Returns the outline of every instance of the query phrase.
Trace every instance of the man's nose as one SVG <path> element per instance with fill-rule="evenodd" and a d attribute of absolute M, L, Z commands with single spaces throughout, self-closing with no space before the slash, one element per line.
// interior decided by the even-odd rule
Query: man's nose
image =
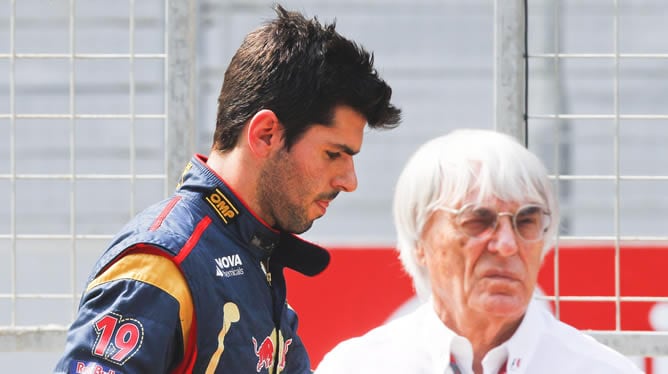
<path fill-rule="evenodd" d="M 512 216 L 503 214 L 496 218 L 498 219 L 495 231 L 490 242 L 489 247 L 490 251 L 497 252 L 501 255 L 506 256 L 510 256 L 514 254 L 518 251 L 518 241 L 519 239 L 513 225 Z"/>
<path fill-rule="evenodd" d="M 354 162 L 351 158 L 347 164 L 339 174 L 335 178 L 333 182 L 333 187 L 346 192 L 350 192 L 354 191 L 357 187 L 358 183 L 354 166 Z"/>

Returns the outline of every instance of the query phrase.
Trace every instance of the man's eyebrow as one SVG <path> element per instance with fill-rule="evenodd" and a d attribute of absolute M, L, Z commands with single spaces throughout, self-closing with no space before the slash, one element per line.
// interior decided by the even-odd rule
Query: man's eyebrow
<path fill-rule="evenodd" d="M 333 143 L 332 146 L 333 146 L 340 149 L 340 150 L 349 155 L 353 156 L 360 152 L 358 151 L 360 150 L 354 150 L 348 146 L 344 144 L 337 143 Z"/>

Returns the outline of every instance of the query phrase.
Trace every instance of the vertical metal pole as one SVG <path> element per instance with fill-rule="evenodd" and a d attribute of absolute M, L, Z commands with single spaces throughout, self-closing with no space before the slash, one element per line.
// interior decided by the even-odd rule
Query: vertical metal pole
<path fill-rule="evenodd" d="M 135 40 L 136 36 L 135 29 L 136 24 L 135 15 L 135 0 L 129 0 L 129 89 L 130 128 L 130 145 L 129 150 L 130 162 L 129 166 L 130 174 L 130 202 L 129 217 L 136 215 L 136 193 L 137 189 L 136 182 L 136 150 L 137 144 L 135 136 L 137 127 L 136 114 L 136 86 L 135 71 L 136 67 L 135 60 Z"/>
<path fill-rule="evenodd" d="M 70 114 L 69 155 L 69 167 L 71 175 L 69 192 L 70 194 L 70 219 L 69 217 L 71 253 L 70 253 L 72 273 L 70 275 L 70 280 L 72 293 L 71 312 L 72 321 L 75 317 L 77 312 L 79 300 L 77 296 L 77 279 L 76 279 L 78 260 L 77 255 L 77 221 L 76 217 L 77 207 L 77 182 L 76 161 L 77 157 L 76 142 L 76 130 L 77 126 L 76 113 L 76 96 L 77 92 L 76 85 L 76 34 L 77 30 L 76 21 L 76 0 L 70 0 L 69 29 L 69 41 L 70 49 L 69 66 L 70 70 L 69 77 L 69 110 Z"/>
<path fill-rule="evenodd" d="M 523 0 L 495 0 L 494 5 L 495 18 L 494 53 L 495 57 L 494 76 L 494 102 L 495 120 L 494 127 L 496 131 L 504 132 L 518 139 L 522 144 L 526 144 L 527 136 L 525 126 L 525 67 L 524 62 L 525 12 Z"/>
<path fill-rule="evenodd" d="M 11 187 L 10 210 L 10 239 L 11 253 L 10 257 L 11 269 L 11 284 L 10 288 L 11 308 L 9 322 L 12 327 L 16 327 L 17 313 L 17 248 L 16 229 L 17 213 L 16 202 L 17 198 L 16 167 L 16 134 L 17 130 L 16 115 L 16 0 L 12 0 L 10 5 L 11 7 L 9 19 L 10 25 L 10 56 L 9 65 L 10 73 L 9 77 L 10 115 L 10 132 L 9 136 L 10 140 L 10 183 Z"/>
<path fill-rule="evenodd" d="M 614 243 L 615 254 L 614 258 L 615 290 L 615 331 L 621 331 L 621 281 L 620 277 L 621 265 L 621 232 L 621 200 L 620 195 L 621 191 L 620 150 L 620 92 L 619 75 L 620 71 L 619 50 L 619 7 L 618 0 L 614 0 L 614 64 L 615 68 L 614 81 L 614 121 L 615 133 L 614 146 L 615 176 L 614 225 L 615 238 Z"/>
<path fill-rule="evenodd" d="M 167 120 L 165 156 L 166 170 L 166 192 L 173 188 L 178 180 L 185 165 L 195 151 L 196 95 L 196 0 L 167 0 L 166 15 L 167 22 L 166 29 L 167 33 L 166 106 Z"/>
<path fill-rule="evenodd" d="M 562 140 L 564 135 L 568 135 L 569 127 L 567 122 L 562 123 L 558 119 L 554 131 L 554 167 L 556 171 L 554 192 L 559 199 L 565 202 L 568 196 L 567 194 L 569 190 L 567 185 L 562 186 L 561 179 L 561 174 L 568 174 L 567 169 L 568 165 L 566 156 L 569 154 L 568 143 Z M 553 84 L 552 91 L 556 100 L 556 112 L 557 116 L 564 112 L 562 105 L 563 90 L 561 88 L 561 64 L 559 58 L 561 40 L 560 35 L 561 14 L 559 3 L 555 1 L 553 5 L 553 27 L 548 29 L 553 33 L 553 50 L 555 54 L 553 68 L 553 74 L 551 78 Z M 557 234 L 554 247 L 554 258 L 553 262 L 554 266 L 554 314 L 557 319 L 561 319 L 561 302 L 560 298 L 561 294 L 560 283 L 560 250 L 559 241 L 560 235 Z M 560 227 L 563 227 L 564 217 L 562 212 L 561 217 Z M 546 13 L 551 10 L 546 6 Z"/>

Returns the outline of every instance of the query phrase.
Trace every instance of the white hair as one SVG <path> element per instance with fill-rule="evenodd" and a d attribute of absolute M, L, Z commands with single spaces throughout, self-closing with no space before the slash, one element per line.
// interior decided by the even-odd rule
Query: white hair
<path fill-rule="evenodd" d="M 400 175 L 395 190 L 393 209 L 399 255 L 405 269 L 412 278 L 418 296 L 423 299 L 432 294 L 427 269 L 417 263 L 416 250 L 425 225 L 433 212 L 439 207 L 454 207 L 477 192 L 477 202 L 491 197 L 510 202 L 531 202 L 544 204 L 551 214 L 551 222 L 544 239 L 543 256 L 551 246 L 559 223 L 559 213 L 556 198 L 553 193 L 545 166 L 538 158 L 510 136 L 490 130 L 460 129 L 426 142 L 410 158 Z"/>

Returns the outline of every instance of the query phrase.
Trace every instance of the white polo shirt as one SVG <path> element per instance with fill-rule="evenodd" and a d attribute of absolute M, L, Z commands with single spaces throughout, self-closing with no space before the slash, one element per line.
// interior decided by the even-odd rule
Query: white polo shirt
<path fill-rule="evenodd" d="M 466 338 L 457 335 L 443 324 L 433 309 L 433 303 L 428 302 L 409 314 L 374 329 L 360 337 L 350 339 L 339 344 L 325 356 L 314 374 L 346 374 L 361 373 L 405 374 L 409 373 L 432 374 L 452 374 L 449 358 L 453 355 L 462 374 L 471 374 L 473 356 L 471 344 Z M 517 331 L 509 340 L 489 351 L 482 361 L 484 374 L 497 374 L 505 362 L 507 374 L 629 374 L 642 373 L 641 369 L 629 359 L 574 328 L 559 321 L 543 307 L 531 302 Z"/>

